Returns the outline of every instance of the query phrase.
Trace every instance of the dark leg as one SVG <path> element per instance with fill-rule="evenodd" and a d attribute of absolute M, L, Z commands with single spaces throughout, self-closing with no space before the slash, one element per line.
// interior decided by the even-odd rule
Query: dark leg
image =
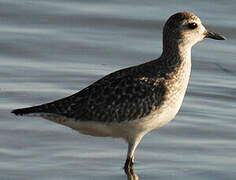
<path fill-rule="evenodd" d="M 134 159 L 133 155 L 132 157 L 127 157 L 124 167 L 124 169 L 126 172 L 130 170 L 131 169 L 133 169 Z"/>
<path fill-rule="evenodd" d="M 134 169 L 134 165 L 133 167 L 134 161 L 134 154 L 135 150 L 140 142 L 144 134 L 141 134 L 133 137 L 131 137 L 127 140 L 128 142 L 128 149 L 127 158 L 124 166 L 124 170 L 127 175 L 128 180 L 138 180 L 138 176 L 135 174 Z"/>
<path fill-rule="evenodd" d="M 139 179 L 138 175 L 134 172 L 133 162 L 134 164 L 134 157 L 128 157 L 126 160 L 124 168 L 124 170 L 127 176 L 127 180 L 137 180 Z"/>
<path fill-rule="evenodd" d="M 133 169 L 134 159 L 134 154 L 135 150 L 137 147 L 143 136 L 144 135 L 140 135 L 138 136 L 134 136 L 136 137 L 129 138 L 128 143 L 128 149 L 127 158 L 124 166 L 124 170 L 126 171 L 132 169 Z"/>

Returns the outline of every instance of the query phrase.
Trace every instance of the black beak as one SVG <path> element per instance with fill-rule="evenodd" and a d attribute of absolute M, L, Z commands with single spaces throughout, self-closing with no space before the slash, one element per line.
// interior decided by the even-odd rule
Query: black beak
<path fill-rule="evenodd" d="M 225 40 L 227 39 L 223 36 L 219 34 L 213 32 L 207 31 L 206 34 L 205 38 L 206 37 L 207 38 L 211 38 L 217 40 Z"/>

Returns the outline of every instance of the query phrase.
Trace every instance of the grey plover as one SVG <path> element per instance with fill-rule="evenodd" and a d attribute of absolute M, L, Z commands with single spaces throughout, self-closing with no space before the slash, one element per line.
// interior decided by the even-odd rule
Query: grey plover
<path fill-rule="evenodd" d="M 84 134 L 95 136 L 107 136 L 121 138 L 128 142 L 128 150 L 127 157 L 124 168 L 127 170 L 133 168 L 134 156 L 134 152 L 144 135 L 153 130 L 161 127 L 171 121 L 176 115 L 180 108 L 183 101 L 189 80 L 191 71 L 191 49 L 194 44 L 206 38 L 210 38 L 218 40 L 224 40 L 224 37 L 216 33 L 208 31 L 202 24 L 200 19 L 192 13 L 188 12 L 180 12 L 171 16 L 164 25 L 163 36 L 163 51 L 160 57 L 149 62 L 119 70 L 104 77 L 82 90 L 71 96 L 48 103 L 37 106 L 13 110 L 12 113 L 19 115 L 39 116 L 54 122 L 67 126 Z"/>

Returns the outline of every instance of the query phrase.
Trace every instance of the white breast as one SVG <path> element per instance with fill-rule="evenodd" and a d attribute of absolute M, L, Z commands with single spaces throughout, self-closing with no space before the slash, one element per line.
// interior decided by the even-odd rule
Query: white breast
<path fill-rule="evenodd" d="M 187 88 L 190 76 L 191 70 L 191 60 L 190 58 L 187 60 L 182 62 L 178 69 L 170 75 L 170 80 L 166 80 L 165 85 L 167 89 L 166 93 L 165 98 L 160 107 L 157 111 L 151 114 L 150 116 L 146 117 L 144 121 L 146 122 L 145 125 L 147 131 L 150 131 L 161 127 L 169 122 L 174 119 L 174 118 L 178 112 L 182 104 Z"/>

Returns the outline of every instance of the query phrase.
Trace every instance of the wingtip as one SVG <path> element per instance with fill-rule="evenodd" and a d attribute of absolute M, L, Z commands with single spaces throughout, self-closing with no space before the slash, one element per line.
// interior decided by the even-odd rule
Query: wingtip
<path fill-rule="evenodd" d="M 21 108 L 12 110 L 11 113 L 16 114 L 14 115 L 20 116 L 32 114 L 36 114 L 42 112 L 41 106 L 32 106 L 34 107 Z"/>
<path fill-rule="evenodd" d="M 15 109 L 10 112 L 18 116 L 19 115 L 23 115 L 23 114 L 20 109 Z"/>

